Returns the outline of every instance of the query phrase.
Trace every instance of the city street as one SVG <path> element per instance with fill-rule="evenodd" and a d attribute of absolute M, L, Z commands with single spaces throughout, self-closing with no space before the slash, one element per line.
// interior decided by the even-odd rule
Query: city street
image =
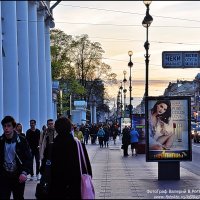
<path fill-rule="evenodd" d="M 184 168 L 189 170 L 199 176 L 200 176 L 200 172 L 199 168 L 200 164 L 200 143 L 192 143 L 192 162 L 183 162 L 182 161 L 181 166 Z"/>
<path fill-rule="evenodd" d="M 199 177 L 200 173 L 198 167 L 200 163 L 199 152 L 200 144 L 193 144 L 193 162 L 182 162 L 180 171 L 181 175 L 181 179 L 178 181 L 158 181 L 158 164 L 155 162 L 146 162 L 144 153 L 137 156 L 122 157 L 123 152 L 120 148 L 121 142 L 118 138 L 116 146 L 111 140 L 109 148 L 99 148 L 99 145 L 94 145 L 88 144 L 87 148 L 91 162 L 93 171 L 93 182 L 95 187 L 96 197 L 98 199 L 152 199 L 156 198 L 169 199 L 177 198 L 175 199 L 186 198 L 186 199 L 193 198 L 200 198 L 200 191 L 199 189 L 200 181 Z M 26 186 L 25 199 L 33 199 L 34 197 L 35 188 L 37 181 L 28 181 Z M 129 146 L 129 155 L 131 155 L 131 151 Z"/>

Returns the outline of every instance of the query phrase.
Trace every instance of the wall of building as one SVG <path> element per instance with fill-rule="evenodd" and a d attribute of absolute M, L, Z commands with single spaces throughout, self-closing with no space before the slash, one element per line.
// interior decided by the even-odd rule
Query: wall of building
<path fill-rule="evenodd" d="M 52 87 L 51 72 L 50 49 L 50 36 L 49 31 L 52 18 L 50 17 L 50 13 L 48 11 L 50 5 L 44 1 L 0 1 L 0 15 L 1 19 L 0 24 L 0 101 L 0 119 L 7 115 L 10 115 L 14 117 L 16 121 L 22 123 L 24 133 L 29 127 L 29 120 L 34 118 L 37 122 L 37 127 L 40 128 L 45 124 L 48 118 L 53 118 Z"/>

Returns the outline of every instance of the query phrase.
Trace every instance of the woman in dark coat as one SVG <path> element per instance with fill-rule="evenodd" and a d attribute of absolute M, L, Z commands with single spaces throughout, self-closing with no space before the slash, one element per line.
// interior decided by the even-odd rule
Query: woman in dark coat
<path fill-rule="evenodd" d="M 57 199 L 81 199 L 81 188 L 80 184 L 81 178 L 80 173 L 78 153 L 76 141 L 71 133 L 71 129 L 72 125 L 70 120 L 66 117 L 62 117 L 57 119 L 55 123 L 55 129 L 58 134 L 54 141 L 52 149 L 51 181 L 50 190 L 50 198 Z M 82 144 L 87 164 L 87 167 L 90 175 L 92 176 L 92 172 L 90 163 L 86 148 L 84 144 Z M 84 168 L 83 173 L 87 171 Z M 83 160 L 82 165 L 83 167 Z"/>
<path fill-rule="evenodd" d="M 124 155 L 125 157 L 128 156 L 128 147 L 130 143 L 130 131 L 128 127 L 126 125 L 122 132 L 122 140 Z"/>

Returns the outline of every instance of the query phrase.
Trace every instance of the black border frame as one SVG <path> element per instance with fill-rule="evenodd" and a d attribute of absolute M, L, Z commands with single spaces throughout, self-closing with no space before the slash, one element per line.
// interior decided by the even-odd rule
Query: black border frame
<path fill-rule="evenodd" d="M 189 96 L 153 96 L 149 96 L 145 98 L 145 125 L 146 143 L 146 162 L 164 162 L 173 161 L 171 162 L 178 161 L 192 161 L 192 148 L 191 131 L 191 97 Z M 189 158 L 187 159 L 174 158 L 174 159 L 162 159 L 156 160 L 158 159 L 149 159 L 149 131 L 148 114 L 148 109 L 149 111 L 148 105 L 148 101 L 150 100 L 187 100 L 188 112 L 188 142 Z"/>

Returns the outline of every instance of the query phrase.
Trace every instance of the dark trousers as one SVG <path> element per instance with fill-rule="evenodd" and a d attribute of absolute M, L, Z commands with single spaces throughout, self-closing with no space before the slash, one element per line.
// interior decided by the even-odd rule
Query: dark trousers
<path fill-rule="evenodd" d="M 123 145 L 124 149 L 123 147 L 124 152 L 124 156 L 127 156 L 128 154 L 128 145 L 126 144 Z"/>
<path fill-rule="evenodd" d="M 38 150 L 34 150 L 30 151 L 32 152 L 32 165 L 31 172 L 30 173 L 32 177 L 34 174 L 33 163 L 34 165 L 34 159 L 35 157 L 36 165 L 36 175 L 40 174 L 39 173 L 40 165 L 40 159 L 39 150 L 37 149 Z"/>
<path fill-rule="evenodd" d="M 2 173 L 4 174 L 0 175 L 0 199 L 10 199 L 11 193 L 12 191 L 13 195 L 13 198 L 18 200 L 19 199 L 24 199 L 24 195 L 25 183 L 19 183 L 19 175 L 13 175 L 6 173 Z"/>
<path fill-rule="evenodd" d="M 103 137 L 99 137 L 98 140 L 99 138 L 99 143 L 100 147 L 103 147 Z"/>
<path fill-rule="evenodd" d="M 106 147 L 107 146 L 108 148 L 108 140 L 106 139 L 104 139 L 104 146 Z"/>
<path fill-rule="evenodd" d="M 84 144 L 88 144 L 88 141 L 89 137 L 90 136 L 86 135 L 84 137 Z"/>

